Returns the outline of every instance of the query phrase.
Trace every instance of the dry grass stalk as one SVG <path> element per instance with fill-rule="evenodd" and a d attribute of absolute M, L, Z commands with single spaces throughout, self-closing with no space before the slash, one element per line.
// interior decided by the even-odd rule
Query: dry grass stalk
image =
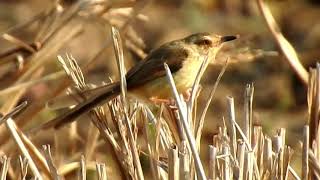
<path fill-rule="evenodd" d="M 203 73 L 204 73 L 204 67 L 209 63 L 208 61 L 208 57 L 204 55 L 204 59 L 202 64 L 199 70 L 195 81 L 192 89 L 190 101 L 186 104 L 182 101 L 181 104 L 182 102 L 183 107 L 187 107 L 186 114 L 188 115 L 187 117 L 189 125 L 189 127 L 195 134 L 198 151 L 200 151 L 200 144 L 205 115 L 208 109 L 216 89 L 224 72 L 225 72 L 227 65 L 227 60 L 225 63 L 221 71 L 213 88 L 210 93 L 206 106 L 203 110 L 200 117 L 199 121 L 196 121 L 196 109 L 197 109 L 195 105 L 196 99 L 199 94 L 199 83 Z M 185 138 L 185 132 L 184 134 L 185 129 L 182 127 L 184 126 L 182 121 L 178 121 L 177 123 L 179 128 L 179 133 L 182 140 L 186 139 Z M 190 172 L 191 176 L 189 177 L 193 177 L 195 172 L 194 170 L 193 159 L 191 159 L 190 164 L 191 167 Z M 181 112 L 180 114 L 176 114 L 177 120 L 179 120 L 181 116 Z"/>
<path fill-rule="evenodd" d="M 148 118 L 144 118 L 144 140 L 146 141 L 148 153 L 149 155 L 149 161 L 151 168 L 152 175 L 154 179 L 160 179 L 160 173 L 158 165 L 159 157 L 159 150 L 158 152 L 159 146 L 159 142 L 158 144 L 160 137 L 160 126 L 156 126 L 157 129 L 155 129 L 153 125 L 155 125 L 156 121 L 153 115 L 147 107 L 146 108 L 145 113 L 145 117 L 149 117 Z M 154 132 L 155 130 L 156 132 L 156 133 Z"/>
<path fill-rule="evenodd" d="M 120 117 L 114 113 L 116 112 L 120 112 L 119 106 L 118 108 L 119 103 L 112 103 L 109 107 L 115 127 L 118 127 L 118 133 L 121 134 L 122 141 L 117 141 L 109 127 L 107 123 L 107 118 L 105 110 L 106 107 L 100 107 L 96 108 L 89 113 L 91 119 L 94 124 L 98 129 L 103 139 L 113 147 L 113 151 L 119 165 L 123 169 L 123 173 L 127 172 L 133 176 L 133 165 L 130 163 L 132 159 L 129 158 L 133 156 L 126 154 L 129 152 L 123 152 L 121 148 L 123 142 L 125 145 L 125 147 L 128 147 L 125 134 L 122 134 L 127 131 L 122 130 L 123 126 L 121 122 L 123 122 L 122 120 L 116 119 Z M 81 99 L 85 99 L 89 94 L 82 94 L 81 92 L 86 90 L 89 88 L 85 81 L 84 77 L 79 66 L 76 61 L 72 56 L 67 55 L 67 59 L 65 61 L 60 55 L 58 58 L 63 67 L 67 73 L 73 80 L 76 85 L 75 89 L 76 93 L 71 92 L 76 100 L 77 101 L 81 101 Z M 125 149 L 128 151 L 130 149 Z M 89 140 L 92 141 L 92 139 Z M 95 147 L 90 147 L 93 148 Z M 94 150 L 89 150 L 92 151 Z"/>
<path fill-rule="evenodd" d="M 1 107 L 0 109 L 0 113 L 4 114 L 8 114 L 17 104 L 20 99 L 25 92 L 27 90 L 23 89 L 20 89 L 19 91 L 14 94 L 10 94 L 11 98 L 6 101 Z M 0 126 L 0 131 L 3 132 L 4 132 L 0 138 L 0 142 L 5 143 L 7 139 L 5 138 L 10 134 L 6 133 L 9 131 L 4 130 L 5 128 L 4 126 Z M 34 78 L 38 78 L 42 73 L 44 69 L 43 68 L 39 68 L 33 75 L 32 73 L 31 79 Z M 3 141 L 5 142 L 2 142 Z"/>
<path fill-rule="evenodd" d="M 284 147 L 282 145 L 282 138 L 280 136 L 276 135 L 273 140 L 274 141 L 275 155 L 276 156 L 274 164 L 275 162 L 276 164 L 274 166 L 273 175 L 275 175 L 277 177 L 282 177 L 282 171 L 283 173 L 282 169 L 283 157 L 283 153 Z"/>
<path fill-rule="evenodd" d="M 231 112 L 234 112 L 234 103 L 232 97 L 227 97 L 229 108 L 229 123 L 232 123 L 228 127 L 232 129 L 234 128 L 239 132 L 235 133 L 227 129 L 225 126 L 219 128 L 219 134 L 214 136 L 214 145 L 217 151 L 215 153 L 218 160 L 217 163 L 213 163 L 212 156 L 210 154 L 210 171 L 209 178 L 213 177 L 212 173 L 214 169 L 218 169 L 217 176 L 223 179 L 237 178 L 238 179 L 268 179 L 272 178 L 281 179 L 288 179 L 293 176 L 296 179 L 300 179 L 295 171 L 290 167 L 290 163 L 293 152 L 291 148 L 285 145 L 285 129 L 279 129 L 277 134 L 274 138 L 274 142 L 272 143 L 271 139 L 264 135 L 260 126 L 251 126 L 245 128 L 251 130 L 253 130 L 251 140 L 248 139 L 236 121 Z M 238 138 L 237 151 L 234 155 L 232 152 L 233 142 L 233 134 Z M 251 93 L 251 97 L 247 96 L 249 100 L 253 98 Z M 213 151 L 213 146 L 211 146 L 210 151 Z M 253 110 L 247 110 L 247 112 L 252 111 Z M 288 177 L 290 173 L 292 176 Z M 252 93 L 253 87 L 251 87 Z M 247 115 L 246 117 L 251 117 Z M 272 148 L 273 145 L 274 151 Z"/>
<path fill-rule="evenodd" d="M 253 84 L 247 84 L 246 87 L 244 97 L 244 102 L 245 124 L 244 128 L 245 136 L 248 138 L 249 142 L 250 144 L 251 142 L 251 136 L 253 124 L 252 115 L 253 113 L 252 109 L 254 88 Z"/>
<path fill-rule="evenodd" d="M 7 173 L 9 168 L 10 160 L 10 158 L 4 155 L 5 156 L 1 156 L 0 159 L 1 164 L 0 165 L 1 165 L 0 168 L 1 169 L 0 174 L 0 180 L 6 180 Z"/>
<path fill-rule="evenodd" d="M 181 101 L 180 97 L 175 86 L 173 78 L 169 68 L 167 64 L 164 64 L 164 65 L 166 72 L 167 77 L 176 101 L 178 108 L 181 120 L 182 126 L 183 124 L 183 129 L 186 135 L 188 142 L 190 148 L 195 162 L 195 166 L 197 171 L 197 175 L 199 179 L 205 180 L 206 178 L 202 163 L 201 163 L 199 155 L 197 149 L 195 139 L 191 132 L 186 116 L 187 112 L 187 109 L 183 105 Z"/>
<path fill-rule="evenodd" d="M 124 59 L 122 41 L 120 35 L 120 33 L 117 28 L 113 27 L 111 29 L 111 33 L 113 40 L 113 44 L 115 55 L 116 57 L 118 70 L 120 79 L 121 89 L 121 100 L 124 105 L 125 109 L 127 105 L 126 100 L 127 89 L 126 80 L 125 73 L 126 75 L 126 70 L 124 64 Z"/>
<path fill-rule="evenodd" d="M 231 156 L 230 150 L 229 146 L 226 145 L 222 147 L 222 152 L 224 156 L 223 161 L 225 163 L 222 163 L 222 170 L 223 174 L 222 179 L 226 180 L 231 179 L 232 179 L 233 174 L 231 172 L 232 166 L 230 158 Z"/>
<path fill-rule="evenodd" d="M 263 0 L 257 0 L 257 3 L 261 14 L 264 18 L 271 33 L 277 44 L 281 50 L 286 59 L 292 68 L 304 84 L 307 85 L 308 83 L 308 73 L 301 63 L 295 50 L 282 34 L 279 27 L 276 22 L 271 13 L 268 7 L 264 4 Z"/>
<path fill-rule="evenodd" d="M 310 147 L 312 147 L 315 139 L 316 137 L 316 133 L 318 129 L 318 118 L 320 113 L 318 108 L 320 104 L 319 98 L 320 96 L 319 92 L 320 94 L 319 88 L 320 90 L 320 85 L 318 80 L 320 80 L 318 64 L 316 69 L 310 68 L 309 82 L 307 98 L 308 102 L 308 110 L 309 116 L 308 123 L 310 127 L 310 136 L 309 143 Z"/>
<path fill-rule="evenodd" d="M 203 126 L 207 111 L 208 110 L 214 96 L 219 83 L 223 75 L 226 70 L 228 63 L 228 59 L 227 59 L 217 78 L 213 87 L 211 91 L 210 92 L 208 99 L 205 106 L 202 111 L 199 121 L 198 125 L 195 129 L 196 135 L 196 140 L 199 151 L 200 151 L 200 144 L 202 132 Z M 196 99 L 193 100 L 196 101 Z M 193 110 L 196 111 L 196 110 L 197 109 Z"/>
<path fill-rule="evenodd" d="M 211 145 L 209 145 L 209 172 L 208 179 L 212 179 L 212 180 L 216 179 L 217 175 L 216 169 L 218 168 L 216 168 L 217 154 L 217 148 L 215 146 Z"/>
<path fill-rule="evenodd" d="M 32 56 L 29 63 L 33 65 L 29 67 L 26 67 L 27 70 L 20 77 L 15 83 L 16 84 L 27 81 L 30 77 L 32 73 L 49 61 L 52 55 L 57 53 L 57 52 L 62 46 L 73 38 L 77 35 L 82 31 L 82 24 L 78 25 L 80 24 L 73 26 L 73 27 L 70 32 L 70 29 L 63 29 L 57 33 L 51 41 L 39 51 Z"/>
<path fill-rule="evenodd" d="M 258 168 L 259 172 L 262 172 L 263 170 L 263 159 L 264 141 L 264 136 L 262 131 L 262 127 L 260 126 L 254 126 L 253 129 L 253 138 L 252 136 L 253 141 L 252 146 L 253 144 L 256 160 L 256 161 Z"/>
<path fill-rule="evenodd" d="M 205 69 L 206 66 L 209 61 L 208 58 L 207 54 L 206 56 L 203 57 L 203 61 L 197 73 L 196 78 L 193 84 L 192 88 L 191 95 L 190 99 L 188 103 L 189 112 L 192 112 L 195 100 L 197 96 L 199 88 L 199 84 L 203 73 L 204 73 Z M 190 116 L 192 114 L 188 114 L 189 117 Z"/>
<path fill-rule="evenodd" d="M 293 150 L 288 146 L 285 146 L 284 155 L 285 153 L 284 160 L 284 169 L 283 167 L 284 175 L 283 174 L 282 179 L 288 179 L 289 175 L 290 167 L 290 162 L 293 154 Z M 295 173 L 294 170 L 293 172 Z"/>
<path fill-rule="evenodd" d="M 54 98 L 65 90 L 71 83 L 71 81 L 67 78 L 63 78 L 61 83 L 47 95 L 47 97 L 40 102 L 32 106 L 31 105 L 29 109 L 25 114 L 25 118 L 19 121 L 19 125 L 21 126 L 26 124 L 31 119 L 44 108 L 47 101 Z M 126 5 L 131 6 L 133 6 L 131 12 L 124 21 L 122 25 L 118 27 L 125 35 L 125 33 L 128 27 L 131 27 L 131 23 L 138 15 L 142 8 L 146 5 L 146 1 L 139 1 L 139 3 L 130 3 Z M 104 44 L 98 51 L 94 57 L 90 58 L 91 59 L 82 66 L 82 69 L 86 72 L 96 63 L 100 56 L 104 53 L 106 48 L 110 47 L 111 42 L 109 38 Z M 91 9 L 90 6 L 85 8 L 86 9 L 86 13 L 84 14 L 95 16 L 97 15 L 97 18 L 102 18 L 103 14 L 95 12 L 95 8 Z M 106 4 L 102 3 L 103 8 L 101 9 L 105 9 L 109 11 L 111 7 L 122 7 L 121 3 L 117 3 L 111 4 L 115 6 L 110 6 L 109 2 Z M 115 8 L 116 12 L 122 8 Z M 87 4 L 95 6 L 97 4 L 93 3 L 91 4 Z M 106 19 L 111 25 L 110 19 Z M 78 3 L 72 6 L 74 6 L 78 7 Z M 97 3 L 98 7 L 102 4 Z M 68 11 L 68 8 L 66 8 L 65 11 Z M 75 15 L 71 16 L 69 17 L 75 17 L 73 16 Z M 113 16 L 109 18 L 114 18 Z M 85 4 L 82 6 L 85 7 Z"/>
<path fill-rule="evenodd" d="M 28 103 L 26 102 L 28 101 L 25 101 L 19 105 L 11 110 L 11 111 L 4 116 L 1 113 L 0 116 L 0 126 L 3 122 L 4 124 L 9 118 L 14 116 L 18 113 L 22 111 L 26 108 Z"/>
<path fill-rule="evenodd" d="M 234 100 L 231 96 L 227 97 L 228 109 L 228 119 L 227 117 L 229 124 L 229 133 L 228 133 L 230 137 L 230 145 L 231 153 L 233 157 L 236 157 L 237 148 L 236 135 L 236 131 L 235 122 L 234 124 L 235 120 L 236 122 L 235 117 Z"/>
<path fill-rule="evenodd" d="M 245 149 L 245 145 L 243 141 L 242 140 L 238 140 L 237 153 L 236 158 L 237 156 L 237 160 L 236 164 L 237 163 L 235 170 L 235 177 L 240 180 L 242 180 L 244 176 L 244 165 Z"/>
<path fill-rule="evenodd" d="M 20 129 L 19 130 L 11 117 L 24 108 L 28 104 L 25 102 L 15 108 L 10 112 L 2 118 L 13 137 L 20 150 L 27 159 L 31 169 L 36 177 L 42 179 L 42 177 L 38 169 L 39 166 L 43 171 L 44 171 L 47 176 L 49 176 L 48 166 L 45 161 L 42 155 L 41 154 L 33 144 L 23 133 Z M 37 161 L 38 167 L 37 168 L 35 161 L 36 163 Z"/>
<path fill-rule="evenodd" d="M 189 151 L 187 146 L 187 142 L 186 141 L 182 141 L 180 145 L 179 152 L 179 179 L 182 180 L 186 180 L 190 179 L 190 162 Z"/>
<path fill-rule="evenodd" d="M 114 142 L 113 143 L 113 147 L 114 146 L 116 150 L 118 146 L 119 147 L 115 142 L 117 142 L 112 137 L 114 136 L 109 136 L 112 134 L 110 133 L 105 133 L 103 134 L 108 134 L 107 136 L 105 137 L 109 137 L 110 141 Z M 72 11 L 72 13 L 71 13 L 60 22 L 66 22 L 68 18 L 69 19 L 73 19 L 70 17 L 74 16 L 76 11 Z M 54 26 L 58 27 L 62 25 L 63 23 L 58 22 L 60 23 L 55 23 Z M 136 141 L 137 132 L 136 134 L 136 129 L 133 131 L 135 131 L 133 137 L 134 135 L 134 137 Z M 44 35 L 47 36 L 43 39 L 50 39 L 50 36 L 52 35 Z M 128 24 L 130 23 L 126 23 L 126 27 Z M 126 137 L 126 135 L 121 136 L 124 137 Z M 44 32 L 45 32 L 45 30 L 41 31 Z M 121 129 L 120 132 L 123 132 Z M 47 34 L 51 34 L 53 33 L 49 33 Z M 134 146 L 134 147 L 135 148 L 137 145 Z M 142 7 L 144 6 L 139 6 Z M 134 14 L 136 13 L 135 11 Z M 51 28 L 46 28 L 49 29 Z M 46 29 L 45 27 L 44 29 Z M 124 27 L 123 29 L 125 29 Z M 40 32 L 39 34 L 41 34 Z M 131 18 L 131 15 L 130 16 Z"/>
<path fill-rule="evenodd" d="M 227 126 L 220 127 L 218 135 L 214 136 L 214 146 L 210 146 L 210 163 L 209 178 L 216 179 L 214 178 L 230 179 L 234 178 L 243 179 L 267 179 L 271 178 L 280 179 L 288 179 L 289 171 L 298 179 L 290 165 L 290 159 L 293 151 L 285 145 L 285 130 L 281 129 L 273 145 L 271 140 L 262 133 L 261 127 L 253 126 L 252 119 L 252 115 L 253 85 L 248 85 L 246 90 L 245 99 L 245 126 L 243 131 L 236 121 L 234 104 L 232 96 L 228 98 L 229 106 L 229 116 L 228 121 L 231 126 Z M 168 149 L 174 142 L 179 144 L 178 138 L 173 138 L 173 136 L 163 119 L 169 117 L 162 114 L 162 109 L 159 117 L 155 118 L 150 110 L 143 111 L 139 106 L 128 103 L 126 97 L 122 48 L 119 33 L 113 28 L 113 35 L 121 82 L 122 90 L 122 94 L 121 99 L 116 99 L 105 106 L 97 108 L 90 112 L 90 118 L 99 130 L 101 136 L 106 142 L 111 144 L 113 152 L 125 178 L 139 179 L 143 178 L 143 172 L 139 170 L 141 165 L 136 168 L 135 165 L 140 164 L 137 139 L 138 134 L 137 129 L 136 120 L 140 115 L 144 116 L 145 124 L 145 132 L 150 160 L 156 179 L 164 178 L 163 161 L 159 160 L 161 152 Z M 180 114 L 168 120 L 183 120 L 187 119 L 183 125 L 184 129 L 179 132 L 180 137 L 186 131 L 189 143 L 182 141 L 179 147 L 179 152 L 176 147 L 173 152 L 169 153 L 169 157 L 174 157 L 174 161 L 169 162 L 169 175 L 174 172 L 174 177 L 180 176 L 181 179 L 188 179 L 193 173 L 193 160 L 195 163 L 199 179 L 206 179 L 199 157 L 199 150 L 204 118 L 209 105 L 217 85 L 216 83 L 212 91 L 208 102 L 200 117 L 200 121 L 192 121 L 191 112 L 195 109 L 196 104 L 192 105 L 181 102 L 180 98 L 176 93 L 176 97 Z M 89 88 L 85 82 L 79 67 L 74 60 L 67 69 L 71 69 L 72 73 L 69 74 L 78 86 L 75 90 L 78 92 L 76 101 L 81 101 L 88 96 L 81 91 Z M 85 179 L 85 172 L 86 168 L 90 169 L 92 162 L 85 163 L 83 156 L 80 163 L 72 163 L 62 166 L 64 174 L 81 167 L 81 179 Z M 129 37 L 132 48 L 138 54 L 141 43 L 134 33 L 129 33 L 131 28 L 128 28 Z M 309 155 L 309 160 L 313 162 L 312 169 L 320 170 L 317 160 L 319 145 L 315 143 L 314 155 Z M 98 175 L 99 179 L 106 179 L 106 166 L 101 164 L 97 164 Z M 193 99 L 191 103 L 195 103 L 198 92 L 198 88 L 193 88 Z M 97 134 L 89 133 L 87 139 L 98 139 Z M 86 150 L 89 157 L 94 150 L 94 145 Z M 194 87 L 199 82 L 203 69 L 200 69 L 198 78 Z M 179 171 L 176 170 L 176 166 L 171 167 L 173 163 L 180 164 Z M 118 11 L 122 16 L 131 17 L 125 13 Z M 193 156 L 189 157 L 190 148 Z M 272 150 L 272 146 L 276 149 L 274 153 Z M 59 174 L 54 169 L 53 174 Z M 49 25 L 52 19 L 45 24 Z M 191 130 L 194 133 L 187 133 Z M 90 146 L 91 142 L 85 145 Z M 59 27 L 59 23 L 54 25 Z M 220 74 L 217 81 L 219 82 Z M 109 117 L 111 121 L 107 121 Z M 311 87 L 317 87 L 317 85 Z"/>
<path fill-rule="evenodd" d="M 133 164 L 132 153 L 127 137 L 126 130 L 126 128 L 123 121 L 123 115 L 119 115 L 115 113 L 120 111 L 119 107 L 120 102 L 118 101 L 119 102 L 114 101 L 109 107 L 111 111 L 111 118 L 112 116 L 114 122 L 118 122 L 114 125 L 119 133 L 120 137 L 117 138 L 115 137 L 116 133 L 114 133 L 106 123 L 107 119 L 106 120 L 106 115 L 102 108 L 98 108 L 100 109 L 99 113 L 96 114 L 96 118 L 94 118 L 93 122 L 98 128 L 102 136 L 106 141 L 112 145 L 114 152 L 114 154 L 118 161 L 120 167 L 122 167 L 122 172 L 125 176 L 129 176 L 126 174 L 128 174 L 134 178 L 135 178 L 135 169 Z"/>
<path fill-rule="evenodd" d="M 168 139 L 168 143 L 171 142 L 177 142 L 177 144 L 178 144 L 186 139 L 185 135 L 182 131 L 181 125 L 182 126 L 181 122 L 179 120 L 180 117 L 179 112 L 175 111 L 177 110 L 171 110 L 173 109 L 165 105 L 162 105 L 163 113 L 162 112 L 163 120 L 163 125 L 167 125 L 167 129 L 168 128 L 172 138 Z M 169 143 L 167 147 L 170 147 Z"/>
<path fill-rule="evenodd" d="M 244 123 L 244 131 L 245 135 L 243 138 L 248 148 L 250 148 L 252 147 L 248 147 L 248 144 L 251 144 L 252 132 L 253 123 L 252 116 L 253 112 L 252 110 L 253 98 L 254 88 L 253 84 L 247 84 L 246 87 L 244 97 L 244 116 L 245 114 Z M 248 179 L 251 180 L 252 178 L 252 161 L 250 153 L 246 152 L 245 155 L 244 174 L 244 179 Z M 245 140 L 246 138 L 247 140 L 247 141 Z"/>
<path fill-rule="evenodd" d="M 233 137 L 227 133 L 228 129 L 225 125 L 219 128 L 219 133 L 214 136 L 213 146 L 210 146 L 210 161 L 209 178 L 215 178 L 219 177 L 223 179 L 237 178 L 238 179 L 268 179 L 271 177 L 275 177 L 279 179 L 288 179 L 289 171 L 296 179 L 300 179 L 289 165 L 292 153 L 292 150 L 285 145 L 285 129 L 280 129 L 273 144 L 270 139 L 262 133 L 262 128 L 258 126 L 251 126 L 247 128 L 252 130 L 252 137 L 248 139 L 236 121 L 234 103 L 232 97 L 228 97 L 229 107 L 229 117 L 228 121 L 231 126 Z M 132 155 L 132 150 L 129 144 L 125 122 L 124 108 L 121 100 L 116 99 L 108 104 L 111 119 L 111 123 L 107 121 L 106 109 L 102 107 L 97 108 L 90 113 L 90 116 L 100 132 L 105 141 L 111 143 L 119 163 L 123 171 L 130 175 L 126 176 L 137 180 L 138 176 L 135 173 Z M 169 140 L 173 134 L 167 132 L 164 128 L 160 112 L 159 118 L 155 118 L 150 110 L 147 107 L 143 112 L 140 106 L 128 104 L 128 111 L 126 116 L 130 119 L 130 125 L 133 130 L 133 136 L 136 147 L 137 132 L 136 123 L 137 114 L 143 115 L 145 122 L 145 137 L 148 143 L 149 148 L 149 156 L 156 174 L 152 176 L 156 179 L 165 178 L 162 163 L 159 159 L 161 151 L 165 150 L 167 146 L 174 141 Z M 175 148 L 169 155 L 169 175 L 173 178 L 187 179 L 192 176 L 192 156 L 188 156 L 190 152 L 185 141 L 181 142 L 179 149 Z M 76 84 L 79 91 L 87 86 L 79 67 L 73 58 L 69 57 L 69 62 L 63 62 L 67 72 L 72 77 Z M 84 170 L 84 158 L 83 162 L 72 165 L 63 165 L 59 171 L 61 175 L 69 172 L 77 168 Z M 236 139 L 238 143 L 236 144 L 235 153 L 232 152 L 233 144 L 232 139 Z M 99 177 L 104 178 L 102 167 Z M 87 96 L 79 94 L 78 100 Z M 109 128 L 116 127 L 115 131 Z M 276 148 L 272 152 L 272 146 Z M 252 109 L 247 111 L 252 113 Z M 181 119 L 186 114 L 182 114 Z M 171 168 L 172 163 L 175 167 Z M 250 100 L 253 97 L 248 96 Z M 180 163 L 180 167 L 176 165 Z"/>
<path fill-rule="evenodd" d="M 317 171 L 317 164 L 316 162 L 320 160 L 320 145 L 319 122 L 319 118 L 320 110 L 319 112 L 320 102 L 320 65 L 318 62 L 317 65 L 315 69 L 310 69 L 309 83 L 308 90 L 308 106 L 309 118 L 308 120 L 310 133 L 309 134 L 309 147 L 312 149 L 309 149 L 308 155 L 309 157 L 310 167 L 312 167 L 313 171 L 309 173 L 309 178 L 311 177 L 312 178 L 319 177 L 320 174 Z"/>
<path fill-rule="evenodd" d="M 20 173 L 20 177 L 19 178 L 23 180 L 25 180 L 27 175 L 28 169 L 28 161 L 26 157 L 19 156 Z"/>
<path fill-rule="evenodd" d="M 30 58 L 30 62 L 32 66 L 30 64 L 30 67 L 26 69 L 25 73 L 22 74 L 15 83 L 16 84 L 26 81 L 40 75 L 43 67 L 41 66 L 43 65 L 47 62 L 50 56 L 55 53 L 68 41 L 81 31 L 82 26 L 76 26 L 70 31 L 66 32 L 66 30 L 59 33 L 58 33 L 56 37 L 42 49 L 36 53 L 31 57 Z M 1 107 L 1 111 L 2 113 L 6 113 L 11 109 L 12 109 L 25 90 L 26 89 L 20 89 L 19 91 L 14 94 L 14 98 L 9 99 L 11 100 L 6 101 L 6 104 Z M 9 138 L 5 138 L 9 135 L 7 134 L 3 134 L 0 139 L 1 143 Z M 0 129 L 2 132 L 6 132 L 1 127 Z M 56 41 L 59 40 L 59 42 Z"/>
<path fill-rule="evenodd" d="M 270 174 L 272 171 L 273 160 L 272 143 L 271 139 L 268 137 L 264 137 L 265 139 L 264 149 L 263 156 L 263 162 L 264 166 L 262 174 L 262 179 L 267 179 Z"/>
<path fill-rule="evenodd" d="M 144 106 L 145 114 L 147 115 L 148 119 L 148 125 L 150 125 L 155 128 L 156 132 L 155 133 L 155 141 L 153 146 L 155 149 L 154 148 L 155 155 L 159 154 L 160 149 L 162 149 L 166 151 L 169 149 L 171 144 L 173 144 L 174 141 L 172 136 L 174 136 L 171 130 L 171 133 L 168 126 L 168 125 L 163 119 L 164 114 L 163 116 L 164 105 L 162 105 L 160 109 L 160 110 L 159 114 L 157 118 L 155 118 L 150 109 L 146 106 Z M 147 143 L 151 143 L 150 141 Z M 156 160 L 158 158 L 157 156 Z"/>
<path fill-rule="evenodd" d="M 3 35 L 2 33 L 2 38 L 14 44 L 16 44 L 22 48 L 23 48 L 31 53 L 35 53 L 36 51 L 36 49 L 30 45 L 19 39 L 18 38 L 6 33 L 4 33 Z"/>
<path fill-rule="evenodd" d="M 148 123 L 156 127 L 156 134 L 155 148 L 156 154 L 158 154 L 160 149 L 158 148 L 161 148 L 166 151 L 167 150 L 170 148 L 171 144 L 173 144 L 174 141 L 172 136 L 174 136 L 173 131 L 170 131 L 168 126 L 169 126 L 162 116 L 164 116 L 164 113 L 163 113 L 165 106 L 163 105 L 161 105 L 160 111 L 158 117 L 159 118 L 155 118 L 150 109 L 146 106 L 144 106 L 145 111 L 148 118 Z"/>
<path fill-rule="evenodd" d="M 278 152 L 278 176 L 283 177 L 284 175 L 284 164 L 285 148 L 285 129 L 281 128 L 279 132 L 278 130 L 278 134 L 276 140 L 276 147 L 277 151 L 275 152 Z"/>
<path fill-rule="evenodd" d="M 103 163 L 96 163 L 97 174 L 98 176 L 98 180 L 107 180 L 106 165 Z"/>
<path fill-rule="evenodd" d="M 320 164 L 319 164 L 317 159 L 316 158 L 316 157 L 312 151 L 309 151 L 309 155 L 308 153 L 310 166 L 311 167 L 313 171 L 312 172 L 314 176 L 318 179 L 320 178 Z"/>
<path fill-rule="evenodd" d="M 309 175 L 309 165 L 308 161 L 309 143 L 309 126 L 307 125 L 305 125 L 303 131 L 303 143 L 302 154 L 302 158 L 301 179 L 303 180 L 307 180 Z"/>
<path fill-rule="evenodd" d="M 178 149 L 177 147 L 173 147 L 169 149 L 168 154 L 168 179 L 171 180 L 178 180 L 179 178 L 179 164 Z"/>
<path fill-rule="evenodd" d="M 51 153 L 51 149 L 50 145 L 43 145 L 44 154 L 48 165 L 49 166 L 50 172 L 52 179 L 56 180 L 60 180 L 61 178 L 58 173 L 57 169 L 54 164 L 53 161 Z"/>
<path fill-rule="evenodd" d="M 86 180 L 86 163 L 85 158 L 82 154 L 80 161 L 80 169 L 78 177 L 79 177 L 79 180 Z"/>
<path fill-rule="evenodd" d="M 50 170 L 47 163 L 45 158 L 38 148 L 35 145 L 20 129 L 17 129 L 17 131 L 19 134 L 31 156 L 41 171 L 48 177 L 50 177 Z"/>
<path fill-rule="evenodd" d="M 28 160 L 29 165 L 35 177 L 41 179 L 39 180 L 43 179 L 38 169 L 38 168 L 33 159 L 30 155 L 30 154 L 27 148 L 23 142 L 23 141 L 20 136 L 18 132 L 17 131 L 16 126 L 12 118 L 10 117 L 6 122 L 7 127 L 9 130 L 20 150 L 23 154 Z"/>
<path fill-rule="evenodd" d="M 293 177 L 294 178 L 297 180 L 300 180 L 301 179 L 295 170 L 294 170 L 289 164 L 288 169 L 290 173 Z"/>
<path fill-rule="evenodd" d="M 252 180 L 254 178 L 253 169 L 253 164 L 254 164 L 253 160 L 253 156 L 254 156 L 253 152 L 250 152 L 246 151 L 245 154 L 246 161 L 244 175 L 245 179 Z"/>
<path fill-rule="evenodd" d="M 129 144 L 132 151 L 134 166 L 136 168 L 136 172 L 138 177 L 138 179 L 143 180 L 144 178 L 141 165 L 139 158 L 139 154 L 137 148 L 136 141 L 134 137 L 133 130 L 132 132 L 130 121 L 127 112 L 128 112 L 127 108 L 126 97 L 126 80 L 125 73 L 126 73 L 124 65 L 123 52 L 120 34 L 118 30 L 114 27 L 112 27 L 112 34 L 115 52 L 116 57 L 118 66 L 118 68 L 120 75 L 121 94 L 122 106 L 124 111 L 125 117 L 125 123 L 127 127 L 128 136 L 129 140 Z"/>

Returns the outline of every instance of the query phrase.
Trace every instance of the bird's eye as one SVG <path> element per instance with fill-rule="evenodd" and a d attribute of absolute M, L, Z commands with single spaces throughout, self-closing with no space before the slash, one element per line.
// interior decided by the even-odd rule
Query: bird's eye
<path fill-rule="evenodd" d="M 206 45 L 207 46 L 212 45 L 212 41 L 208 39 L 201 39 L 197 41 L 196 40 L 195 44 L 200 45 Z"/>

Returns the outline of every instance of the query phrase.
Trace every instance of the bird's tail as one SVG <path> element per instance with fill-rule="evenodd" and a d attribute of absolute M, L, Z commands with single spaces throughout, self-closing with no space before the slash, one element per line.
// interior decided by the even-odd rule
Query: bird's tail
<path fill-rule="evenodd" d="M 116 97 L 120 94 L 120 87 L 119 82 L 115 82 L 109 86 L 107 90 L 96 95 L 94 95 L 88 99 L 82 102 L 76 106 L 60 116 L 57 117 L 31 130 L 30 132 L 36 132 L 40 130 L 47 129 L 52 128 L 50 127 L 59 128 L 65 124 L 70 123 L 74 121 L 81 115 L 88 112 L 92 109 L 99 105 L 101 105 L 104 103 L 108 102 Z"/>

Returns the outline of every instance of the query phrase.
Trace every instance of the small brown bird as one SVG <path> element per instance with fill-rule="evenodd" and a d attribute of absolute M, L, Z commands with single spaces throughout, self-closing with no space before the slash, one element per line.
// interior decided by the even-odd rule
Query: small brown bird
<path fill-rule="evenodd" d="M 177 88 L 180 93 L 185 92 L 192 87 L 193 84 L 205 56 L 208 56 L 209 60 L 214 59 L 216 54 L 222 46 L 224 42 L 231 41 L 237 38 L 236 36 L 220 36 L 207 33 L 197 33 L 184 38 L 166 43 L 154 50 L 142 61 L 129 70 L 126 75 L 127 86 L 128 94 L 141 101 L 145 102 L 150 101 L 150 98 L 164 99 L 168 99 L 172 97 L 171 90 L 169 85 L 166 79 L 166 75 L 164 67 L 164 63 L 168 64 L 173 76 Z M 42 128 L 48 128 L 54 126 L 56 129 L 67 122 L 71 122 L 82 114 L 87 112 L 95 107 L 111 100 L 120 94 L 120 82 L 115 82 L 109 86 L 106 90 L 97 94 L 89 98 L 61 116 L 58 117 L 42 126 Z"/>

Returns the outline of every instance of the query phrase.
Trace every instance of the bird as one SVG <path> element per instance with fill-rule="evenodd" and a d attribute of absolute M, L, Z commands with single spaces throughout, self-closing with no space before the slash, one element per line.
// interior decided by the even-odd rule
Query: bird
<path fill-rule="evenodd" d="M 222 36 L 211 33 L 204 32 L 192 34 L 184 38 L 175 40 L 168 42 L 153 50 L 142 60 L 140 61 L 127 72 L 125 78 L 126 76 L 127 89 L 129 96 L 135 98 L 139 101 L 147 103 L 152 99 L 168 99 L 172 98 L 171 90 L 166 78 L 164 63 L 166 63 L 171 71 L 179 94 L 185 92 L 192 87 L 199 70 L 205 58 L 204 57 L 208 58 L 208 62 L 214 58 L 225 42 L 231 41 L 236 39 L 239 37 L 234 35 Z M 51 127 L 58 128 L 67 123 L 72 122 L 82 114 L 88 112 L 95 107 L 104 104 L 117 97 L 121 91 L 120 82 L 118 81 L 112 83 L 104 90 L 88 98 L 65 113 L 45 123 L 41 127 L 41 129 L 46 129 Z M 203 67 L 206 68 L 208 63 Z"/>

